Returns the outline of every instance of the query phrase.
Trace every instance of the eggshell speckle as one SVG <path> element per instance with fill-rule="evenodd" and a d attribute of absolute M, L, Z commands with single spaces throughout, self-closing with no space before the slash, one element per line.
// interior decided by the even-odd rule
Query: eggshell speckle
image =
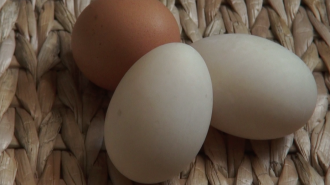
<path fill-rule="evenodd" d="M 111 100 L 106 117 L 104 133 L 106 148 L 110 158 L 114 165 L 123 175 L 135 181 L 143 183 L 155 183 L 164 181 L 178 174 L 194 159 L 201 147 L 205 139 L 210 123 L 213 100 L 211 79 L 206 65 L 202 58 L 197 51 L 188 45 L 177 43 L 173 43 L 160 46 L 146 54 L 133 65 L 125 75 L 119 84 Z"/>
<path fill-rule="evenodd" d="M 73 30 L 72 37 L 72 49 L 73 55 L 78 67 L 87 78 L 99 86 L 113 91 L 116 87 L 121 79 L 127 71 L 138 59 L 151 50 L 163 44 L 181 41 L 179 29 L 177 22 L 172 14 L 162 3 L 157 0 L 98 0 L 91 3 L 79 16 Z"/>
<path fill-rule="evenodd" d="M 191 45 L 202 55 L 208 67 L 211 77 L 213 86 L 214 102 L 211 125 L 218 129 L 233 135 L 240 137 L 252 139 L 271 139 L 285 136 L 295 131 L 305 125 L 313 113 L 316 103 L 317 93 L 316 84 L 312 74 L 302 60 L 291 52 L 278 44 L 256 36 L 236 34 L 229 34 L 217 36 L 209 37 L 196 42 Z"/>

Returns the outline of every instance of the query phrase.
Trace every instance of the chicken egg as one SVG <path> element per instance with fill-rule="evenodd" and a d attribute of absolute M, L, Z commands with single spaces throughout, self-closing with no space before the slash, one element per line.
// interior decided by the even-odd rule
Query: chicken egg
<path fill-rule="evenodd" d="M 132 180 L 142 183 L 156 183 L 164 181 L 179 174 L 194 158 L 199 151 L 205 139 L 210 123 L 213 100 L 211 79 L 206 64 L 198 52 L 188 45 L 180 43 L 170 43 L 158 47 L 150 51 L 136 62 L 128 71 L 120 82 L 114 93 L 109 105 L 105 121 L 104 135 L 106 148 L 109 156 L 115 167 L 125 176 Z"/>
<path fill-rule="evenodd" d="M 313 113 L 316 103 L 317 93 L 316 84 L 312 74 L 309 69 L 299 57 L 280 45 L 265 39 L 251 35 L 237 34 L 227 34 L 205 38 L 190 45 L 201 54 L 207 65 L 211 76 L 212 81 L 214 98 L 213 111 L 211 125 L 216 128 L 227 133 L 240 137 L 251 139 L 272 139 L 282 137 L 294 132 L 305 125 Z"/>
<path fill-rule="evenodd" d="M 74 26 L 72 34 L 72 52 L 77 65 L 82 72 L 86 77 L 97 85 L 112 91 L 115 89 L 121 79 L 129 68 L 141 57 L 148 52 L 156 47 L 167 43 L 180 42 L 180 34 L 178 25 L 173 15 L 162 3 L 157 0 L 98 0 L 92 2 L 89 6 L 85 8 L 78 18 Z"/>

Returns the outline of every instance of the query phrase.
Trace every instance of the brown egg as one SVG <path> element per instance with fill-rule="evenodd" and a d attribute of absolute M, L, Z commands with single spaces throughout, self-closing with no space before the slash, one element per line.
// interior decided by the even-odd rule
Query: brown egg
<path fill-rule="evenodd" d="M 101 87 L 114 91 L 116 87 L 129 68 L 141 57 L 153 49 L 164 44 L 174 42 L 180 42 L 180 37 L 179 28 L 175 19 L 171 13 L 162 3 L 157 0 L 96 0 L 87 7 L 78 18 L 73 30 L 72 37 L 72 50 L 74 58 L 78 66 L 84 75 L 90 80 Z"/>

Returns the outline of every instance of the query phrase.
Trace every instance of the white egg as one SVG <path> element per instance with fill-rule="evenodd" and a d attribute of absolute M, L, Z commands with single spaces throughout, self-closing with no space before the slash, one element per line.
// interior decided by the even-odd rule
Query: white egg
<path fill-rule="evenodd" d="M 252 139 L 271 139 L 284 136 L 293 132 L 305 125 L 313 113 L 316 103 L 317 93 L 316 84 L 312 74 L 303 61 L 293 53 L 278 44 L 256 36 L 237 34 L 226 34 L 203 39 L 190 45 L 195 48 L 203 57 L 208 67 L 212 79 L 214 100 L 211 125 L 218 129 L 233 135 L 240 137 Z"/>
<path fill-rule="evenodd" d="M 116 89 L 109 105 L 105 123 L 105 127 L 104 131 L 106 148 L 109 156 L 115 167 L 124 175 L 132 180 L 143 183 L 154 183 L 164 181 L 179 174 L 193 159 L 199 151 L 205 139 L 210 123 L 212 111 L 213 98 L 211 78 L 206 65 L 203 59 L 198 52 L 188 45 L 177 43 L 171 43 L 163 45 L 152 50 L 137 61 L 129 70 L 125 75 Z"/>

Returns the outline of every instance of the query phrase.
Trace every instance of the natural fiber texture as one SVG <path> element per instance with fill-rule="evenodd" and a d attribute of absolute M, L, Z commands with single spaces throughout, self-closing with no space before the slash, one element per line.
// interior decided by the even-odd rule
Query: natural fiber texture
<path fill-rule="evenodd" d="M 77 68 L 71 52 L 71 32 L 78 16 L 92 0 L 0 0 L 0 181 L 0 185 L 65 185 L 83 185 L 87 184 L 108 185 L 129 185 L 138 184 L 126 178 L 114 167 L 105 150 L 103 138 L 103 129 L 106 110 L 113 92 L 108 93 L 87 80 Z M 294 133 L 282 138 L 264 141 L 248 140 L 228 135 L 213 128 L 210 128 L 201 152 L 179 175 L 159 184 L 166 185 L 236 185 L 264 184 L 295 185 L 299 184 L 310 185 L 330 185 L 330 113 L 328 109 L 328 102 L 330 83 L 329 71 L 330 67 L 330 0 L 176 0 L 160 0 L 173 14 L 180 28 L 182 42 L 188 44 L 213 35 L 232 33 L 252 34 L 278 43 L 300 57 L 313 73 L 318 88 L 317 105 L 312 116 L 305 126 Z"/>

